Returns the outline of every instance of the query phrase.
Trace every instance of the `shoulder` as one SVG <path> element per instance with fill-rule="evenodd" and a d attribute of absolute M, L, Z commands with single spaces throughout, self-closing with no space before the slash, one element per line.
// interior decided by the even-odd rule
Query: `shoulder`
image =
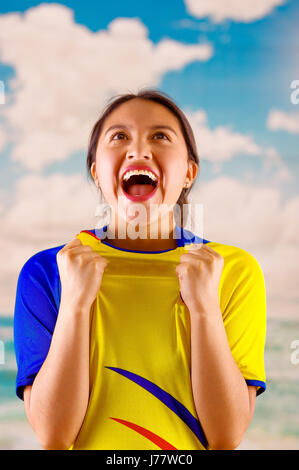
<path fill-rule="evenodd" d="M 66 245 L 65 244 L 51 248 L 46 249 L 35 253 L 29 258 L 27 260 L 24 264 L 20 272 L 20 276 L 25 277 L 32 275 L 38 275 L 43 276 L 47 273 L 50 274 L 57 270 L 57 263 L 56 256 L 58 252 Z"/>
<path fill-rule="evenodd" d="M 245 275 L 253 271 L 262 275 L 263 275 L 262 269 L 260 264 L 256 257 L 251 253 L 240 247 L 228 244 L 216 242 L 202 237 L 188 230 L 178 227 L 179 241 L 179 246 L 184 246 L 195 243 L 202 243 L 217 252 L 224 258 L 225 270 L 229 270 L 231 274 L 234 272 L 240 274 L 241 271 Z"/>
<path fill-rule="evenodd" d="M 263 271 L 259 262 L 255 256 L 248 251 L 236 246 L 220 243 L 210 242 L 209 246 L 223 256 L 224 260 L 224 264 L 219 284 L 219 295 L 220 305 L 226 331 L 230 339 L 237 338 L 241 333 L 245 339 L 250 337 L 250 342 L 253 337 L 250 332 L 255 336 L 255 342 L 259 337 L 264 335 L 266 320 L 267 309 L 266 296 L 266 289 Z M 259 333 L 255 332 L 258 327 Z"/>
<path fill-rule="evenodd" d="M 253 254 L 239 247 L 222 243 L 210 242 L 209 246 L 223 256 L 224 260 L 224 264 L 219 285 L 219 290 L 222 303 L 222 309 L 224 317 L 231 309 L 241 311 L 241 306 L 246 304 L 246 310 L 251 312 L 250 316 L 251 320 L 255 316 L 259 323 L 264 318 L 266 310 L 266 289 L 263 271 L 259 262 Z"/>
<path fill-rule="evenodd" d="M 56 256 L 58 252 L 63 248 L 64 244 L 62 245 L 46 249 L 35 253 L 25 262 L 20 271 L 18 279 L 17 292 L 17 296 L 21 298 L 24 302 L 27 299 L 39 299 L 41 296 L 51 298 L 57 308 L 60 302 L 60 292 L 61 290 L 59 273 Z"/>
<path fill-rule="evenodd" d="M 255 270 L 262 272 L 262 269 L 259 261 L 253 254 L 246 250 L 237 246 L 205 240 L 204 243 L 206 242 L 208 246 L 223 256 L 225 263 L 229 268 L 238 270 L 241 269 L 245 272 Z"/>
<path fill-rule="evenodd" d="M 202 243 L 208 246 L 218 253 L 223 256 L 224 259 L 227 264 L 242 266 L 249 266 L 257 268 L 260 268 L 260 264 L 253 254 L 237 246 L 219 242 L 204 238 L 188 230 L 180 228 L 179 226 L 178 231 L 181 246 L 196 243 Z"/>

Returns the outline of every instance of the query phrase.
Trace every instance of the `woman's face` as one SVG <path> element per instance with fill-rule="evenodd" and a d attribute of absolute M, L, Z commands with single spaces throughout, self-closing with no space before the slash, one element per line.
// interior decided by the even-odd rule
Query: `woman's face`
<path fill-rule="evenodd" d="M 96 160 L 92 165 L 91 172 L 96 184 L 100 187 L 107 202 L 115 211 L 127 220 L 130 207 L 136 203 L 144 205 L 148 215 L 150 205 L 162 206 L 172 208 L 177 201 L 187 180 L 191 184 L 197 173 L 197 166 L 195 162 L 189 161 L 186 144 L 180 126 L 179 122 L 174 114 L 161 104 L 139 98 L 135 98 L 118 106 L 105 120 L 97 145 Z M 131 166 L 136 166 L 140 170 L 145 169 L 153 172 L 155 180 L 150 179 L 145 175 L 128 175 L 124 178 L 126 171 Z"/>

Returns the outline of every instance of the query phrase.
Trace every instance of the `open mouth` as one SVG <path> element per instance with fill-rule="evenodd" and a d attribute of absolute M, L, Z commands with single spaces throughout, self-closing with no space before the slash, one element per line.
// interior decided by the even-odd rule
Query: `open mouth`
<path fill-rule="evenodd" d="M 138 201 L 145 200 L 153 196 L 156 191 L 158 187 L 158 182 L 156 178 L 155 179 L 147 174 L 131 174 L 134 172 L 128 172 L 124 177 L 122 183 L 122 189 L 125 194 L 129 199 Z"/>

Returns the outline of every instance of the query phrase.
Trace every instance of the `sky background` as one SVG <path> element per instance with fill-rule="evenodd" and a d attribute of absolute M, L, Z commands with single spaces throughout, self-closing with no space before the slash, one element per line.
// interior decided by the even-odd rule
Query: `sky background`
<path fill-rule="evenodd" d="M 97 198 L 96 190 L 87 179 L 85 165 L 89 134 L 103 107 L 112 96 L 146 87 L 154 87 L 168 93 L 187 115 L 193 128 L 200 156 L 200 175 L 191 193 L 190 201 L 204 204 L 204 239 L 241 247 L 254 255 L 262 267 L 265 276 L 269 316 L 291 318 L 299 318 L 299 233 L 298 229 L 299 197 L 298 183 L 299 171 L 299 2 L 295 0 L 224 1 L 180 0 L 146 1 L 132 0 L 108 2 L 80 1 L 49 2 L 9 0 L 0 3 L 0 76 L 3 92 L 0 98 L 0 248 L 2 263 L 0 270 L 0 313 L 7 316 L 13 313 L 18 274 L 28 258 L 38 251 L 68 242 L 78 231 L 95 227 Z M 290 88 L 297 81 L 298 90 Z"/>
<path fill-rule="evenodd" d="M 0 362 L 0 449 L 41 448 L 25 416 L 23 402 L 16 398 L 14 389 L 16 370 L 13 337 L 13 315 L 17 282 L 21 268 L 31 256 L 41 250 L 67 243 L 81 230 L 93 228 L 99 223 L 96 214 L 98 198 L 95 188 L 88 180 L 85 166 L 89 134 L 107 101 L 114 96 L 147 87 L 152 87 L 169 94 L 185 113 L 192 125 L 200 156 L 200 175 L 192 189 L 190 201 L 202 204 L 204 215 L 203 237 L 209 240 L 236 246 L 248 251 L 259 261 L 265 276 L 268 318 L 265 357 L 267 392 L 257 399 L 255 415 L 241 445 L 243 449 L 299 449 L 298 364 L 291 361 L 292 343 L 299 339 L 299 70 L 299 0 L 139 0 L 39 2 L 31 1 L 0 0 L 0 346 L 5 346 L 5 361 Z"/>

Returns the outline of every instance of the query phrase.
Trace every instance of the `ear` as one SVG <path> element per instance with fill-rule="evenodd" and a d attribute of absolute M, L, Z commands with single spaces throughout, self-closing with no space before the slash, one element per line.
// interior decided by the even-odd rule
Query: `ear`
<path fill-rule="evenodd" d="M 195 179 L 197 175 L 198 171 L 198 165 L 193 160 L 189 160 L 188 163 L 188 169 L 186 177 L 186 180 L 188 183 L 187 187 L 190 187 Z"/>
<path fill-rule="evenodd" d="M 96 171 L 96 164 L 94 161 L 91 166 L 90 171 L 94 180 L 95 183 L 98 188 L 99 188 L 99 182 Z"/>

